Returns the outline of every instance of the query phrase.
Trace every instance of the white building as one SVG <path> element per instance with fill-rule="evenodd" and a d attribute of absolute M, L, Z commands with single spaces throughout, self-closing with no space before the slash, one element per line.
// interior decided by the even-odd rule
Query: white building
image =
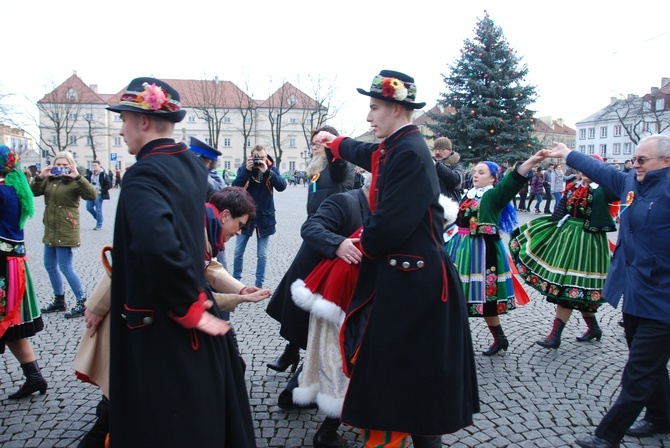
<path fill-rule="evenodd" d="M 193 136 L 217 148 L 223 154 L 219 159 L 219 168 L 236 170 L 255 145 L 263 145 L 274 160 L 280 159 L 279 171 L 304 170 L 311 157 L 309 149 L 311 131 L 324 124 L 328 110 L 306 94 L 287 82 L 265 100 L 254 100 L 229 81 L 179 80 L 163 79 L 179 92 L 182 108 L 186 113 L 184 120 L 175 126 L 174 140 L 188 142 Z M 105 169 L 125 169 L 135 162 L 135 157 L 129 154 L 125 142 L 119 134 L 122 124 L 119 114 L 106 110 L 107 105 L 117 105 L 126 87 L 114 94 L 98 94 L 96 85 L 86 85 L 77 75 L 73 75 L 38 102 L 40 129 L 40 147 L 51 161 L 56 153 L 63 149 L 71 152 L 80 166 L 88 168 L 94 159 L 99 159 Z"/>
<path fill-rule="evenodd" d="M 662 78 L 661 88 L 654 87 L 645 96 L 629 95 L 625 98 L 612 98 L 609 105 L 577 123 L 576 149 L 585 154 L 599 154 L 609 163 L 617 163 L 621 164 L 633 156 L 635 147 L 642 138 L 654 134 L 661 134 L 670 135 L 670 78 Z"/>

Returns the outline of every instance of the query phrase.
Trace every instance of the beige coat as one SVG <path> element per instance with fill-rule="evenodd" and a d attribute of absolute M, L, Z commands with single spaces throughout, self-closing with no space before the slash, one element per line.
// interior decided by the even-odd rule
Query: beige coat
<path fill-rule="evenodd" d="M 109 398 L 109 361 L 110 355 L 109 312 L 111 301 L 111 272 L 107 271 L 100 278 L 93 292 L 86 302 L 87 309 L 98 315 L 105 316 L 98 326 L 96 333 L 91 337 L 89 328 L 85 329 L 80 341 L 73 365 L 77 377 L 83 381 L 90 382 L 100 387 L 104 395 Z M 205 268 L 205 275 L 211 287 L 222 293 L 212 293 L 219 309 L 223 311 L 234 311 L 239 301 L 239 293 L 245 286 L 229 274 L 218 261 L 213 258 Z"/>

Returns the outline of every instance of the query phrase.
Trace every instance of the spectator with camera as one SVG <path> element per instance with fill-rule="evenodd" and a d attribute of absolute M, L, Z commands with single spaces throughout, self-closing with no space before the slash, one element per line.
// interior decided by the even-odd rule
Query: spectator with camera
<path fill-rule="evenodd" d="M 270 235 L 276 233 L 276 227 L 275 210 L 273 194 L 274 190 L 282 192 L 286 189 L 287 183 L 262 145 L 257 145 L 253 149 L 245 164 L 239 167 L 236 178 L 231 185 L 245 188 L 251 195 L 256 204 L 256 217 L 236 239 L 234 262 L 233 277 L 239 281 L 242 277 L 244 253 L 249 239 L 255 230 L 257 241 L 257 262 L 255 278 L 255 286 L 261 288 L 264 284 L 269 240 Z"/>
<path fill-rule="evenodd" d="M 76 298 L 76 306 L 64 315 L 69 318 L 82 316 L 85 310 L 86 293 L 80 279 L 73 266 L 74 250 L 81 245 L 79 208 L 80 198 L 87 200 L 94 200 L 99 196 L 96 188 L 83 176 L 79 173 L 72 155 L 68 152 L 61 152 L 56 157 L 53 164 L 46 167 L 32 180 L 31 189 L 35 197 L 44 195 L 45 209 L 43 217 L 44 231 L 44 266 L 49 276 L 54 293 L 54 300 L 46 307 L 41 310 L 44 314 L 62 311 L 66 309 L 63 283 L 61 275 L 65 276 Z"/>
<path fill-rule="evenodd" d="M 96 221 L 96 225 L 94 230 L 99 230 L 102 228 L 103 218 L 102 205 L 104 200 L 110 200 L 109 190 L 112 188 L 112 182 L 111 175 L 107 174 L 104 169 L 102 169 L 99 161 L 95 160 L 91 164 L 92 169 L 86 177 L 89 182 L 94 186 L 98 193 L 96 199 L 86 201 L 86 208 Z"/>

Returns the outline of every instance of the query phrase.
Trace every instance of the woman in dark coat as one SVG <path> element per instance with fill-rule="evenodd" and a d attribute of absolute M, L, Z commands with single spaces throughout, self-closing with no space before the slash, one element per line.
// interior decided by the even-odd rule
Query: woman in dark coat
<path fill-rule="evenodd" d="M 300 348 L 305 349 L 306 345 L 309 316 L 305 311 L 295 306 L 292 301 L 290 288 L 292 283 L 299 278 L 304 278 L 319 261 L 323 255 L 319 252 L 311 252 L 312 256 L 306 255 L 296 256 L 294 263 L 289 269 L 275 291 L 268 305 L 267 313 L 281 324 L 280 334 L 288 341 L 284 351 L 278 359 L 267 365 L 273 370 L 283 372 L 290 366 L 295 370 L 300 359 Z M 307 169 L 308 187 L 307 210 L 308 219 L 315 213 L 323 201 L 332 195 L 352 189 L 354 181 L 354 166 L 345 160 L 328 161 L 322 144 L 314 142 L 314 136 L 323 130 L 338 136 L 337 130 L 330 126 L 324 126 L 311 133 L 313 157 Z M 324 248 L 332 253 L 331 248 Z"/>
<path fill-rule="evenodd" d="M 321 144 L 314 142 L 314 136 L 323 130 L 331 133 L 335 135 L 339 135 L 333 127 L 329 126 L 324 126 L 312 132 L 311 136 L 312 140 L 311 146 L 313 157 L 306 171 L 307 178 L 309 179 L 308 186 L 307 212 L 308 218 L 314 214 L 320 205 L 325 199 L 334 194 L 352 189 L 354 182 L 354 176 L 355 168 L 348 162 L 341 159 L 334 161 L 327 160 L 324 148 Z"/>

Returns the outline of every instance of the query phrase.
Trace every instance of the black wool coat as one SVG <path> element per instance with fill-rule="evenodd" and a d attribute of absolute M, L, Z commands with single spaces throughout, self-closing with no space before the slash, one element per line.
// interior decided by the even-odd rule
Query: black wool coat
<path fill-rule="evenodd" d="M 159 139 L 146 144 L 137 155 L 137 162 L 126 173 L 118 204 L 114 232 L 111 314 L 110 415 L 111 447 L 118 448 L 159 446 L 170 447 L 255 447 L 254 432 L 241 360 L 230 332 L 223 336 L 214 337 L 192 328 L 200 317 L 198 301 L 211 298 L 204 275 L 204 240 L 205 198 L 207 187 L 207 174 L 204 166 L 182 142 L 177 144 L 171 139 Z M 205 311 L 220 316 L 215 306 Z"/>
<path fill-rule="evenodd" d="M 279 284 L 269 302 L 266 310 L 268 314 L 280 323 L 280 336 L 306 350 L 310 313 L 299 307 L 292 301 L 291 286 L 295 280 L 300 279 L 304 280 L 324 257 L 332 260 L 335 256 L 335 252 L 343 240 L 347 238 L 363 225 L 364 220 L 369 214 L 369 206 L 362 188 L 332 195 L 322 203 L 314 215 L 306 220 L 301 229 L 301 234 L 303 242 L 294 260 Z"/>
<path fill-rule="evenodd" d="M 475 363 L 465 302 L 457 273 L 446 254 L 442 237 L 443 211 L 438 201 L 439 189 L 437 174 L 426 144 L 417 127 L 408 124 L 378 145 L 340 137 L 333 142 L 332 153 L 373 173 L 372 212 L 365 224 L 360 243 L 364 254 L 357 283 L 341 333 L 346 368 L 351 375 L 342 413 L 342 422 L 358 428 L 398 431 L 427 436 L 451 433 L 472 424 L 472 415 L 479 410 Z"/>
<path fill-rule="evenodd" d="M 325 199 L 334 194 L 347 191 L 353 188 L 354 180 L 354 167 L 345 160 L 340 159 L 335 161 L 329 161 L 328 165 L 319 173 L 318 179 L 314 182 L 310 180 L 307 186 L 308 187 L 307 210 L 308 218 L 315 214 L 321 204 Z"/>

